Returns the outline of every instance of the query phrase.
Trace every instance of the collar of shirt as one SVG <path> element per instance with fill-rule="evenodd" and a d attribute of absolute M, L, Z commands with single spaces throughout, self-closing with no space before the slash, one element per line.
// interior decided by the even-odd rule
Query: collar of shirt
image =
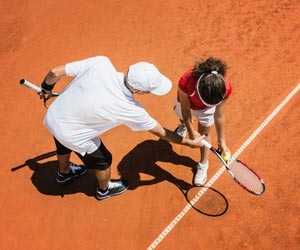
<path fill-rule="evenodd" d="M 128 96 L 132 97 L 133 95 L 125 85 L 124 80 L 124 73 L 118 72 L 117 71 L 118 76 L 117 74 L 119 84 L 122 90 L 126 96 Z"/>

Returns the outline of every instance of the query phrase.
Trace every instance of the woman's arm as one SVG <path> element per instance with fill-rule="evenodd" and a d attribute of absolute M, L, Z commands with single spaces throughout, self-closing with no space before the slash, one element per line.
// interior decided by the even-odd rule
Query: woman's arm
<path fill-rule="evenodd" d="M 216 131 L 218 140 L 218 147 L 223 151 L 221 152 L 225 152 L 229 151 L 229 150 L 226 144 L 224 129 L 225 122 L 224 107 L 226 104 L 226 98 L 221 104 L 216 107 L 216 110 L 214 115 Z"/>

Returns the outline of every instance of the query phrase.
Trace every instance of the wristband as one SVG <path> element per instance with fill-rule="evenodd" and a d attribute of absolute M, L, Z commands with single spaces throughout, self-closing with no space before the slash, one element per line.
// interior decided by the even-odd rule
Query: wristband
<path fill-rule="evenodd" d="M 41 85 L 42 89 L 49 91 L 51 91 L 54 87 L 55 83 L 51 85 L 48 84 L 44 81 L 46 80 L 44 80 Z"/>

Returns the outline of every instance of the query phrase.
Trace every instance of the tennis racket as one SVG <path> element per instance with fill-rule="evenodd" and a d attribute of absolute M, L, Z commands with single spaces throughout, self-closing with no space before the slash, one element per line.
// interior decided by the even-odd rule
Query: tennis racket
<path fill-rule="evenodd" d="M 44 91 L 41 88 L 34 84 L 30 82 L 25 79 L 21 79 L 20 82 L 21 85 L 26 87 L 32 90 L 41 96 L 43 100 L 44 107 L 48 109 L 49 103 L 47 103 L 49 99 L 59 96 L 59 93 L 55 92 L 52 92 L 52 96 L 46 96 Z"/>
<path fill-rule="evenodd" d="M 264 193 L 265 189 L 265 185 L 263 181 L 259 175 L 245 163 L 239 160 L 232 157 L 231 158 L 230 160 L 226 161 L 222 158 L 221 153 L 216 149 L 208 142 L 206 140 L 202 140 L 203 145 L 210 149 L 219 159 L 225 167 L 227 171 L 233 179 L 234 180 L 243 188 L 247 191 L 251 193 L 256 195 L 260 195 Z"/>

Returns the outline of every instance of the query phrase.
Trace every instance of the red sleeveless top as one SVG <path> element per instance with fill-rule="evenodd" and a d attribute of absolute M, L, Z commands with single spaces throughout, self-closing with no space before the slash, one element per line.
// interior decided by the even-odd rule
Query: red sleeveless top
<path fill-rule="evenodd" d="M 181 90 L 186 94 L 189 96 L 190 104 L 190 108 L 194 110 L 204 109 L 208 108 L 207 106 L 202 103 L 197 92 L 196 87 L 198 79 L 193 78 L 192 75 L 193 70 L 191 69 L 190 69 L 184 73 L 180 79 L 178 85 Z M 231 95 L 232 91 L 232 86 L 230 82 L 225 78 L 224 77 L 226 88 L 225 97 L 223 98 L 226 98 Z M 177 94 L 177 98 L 180 103 L 179 97 Z"/>

